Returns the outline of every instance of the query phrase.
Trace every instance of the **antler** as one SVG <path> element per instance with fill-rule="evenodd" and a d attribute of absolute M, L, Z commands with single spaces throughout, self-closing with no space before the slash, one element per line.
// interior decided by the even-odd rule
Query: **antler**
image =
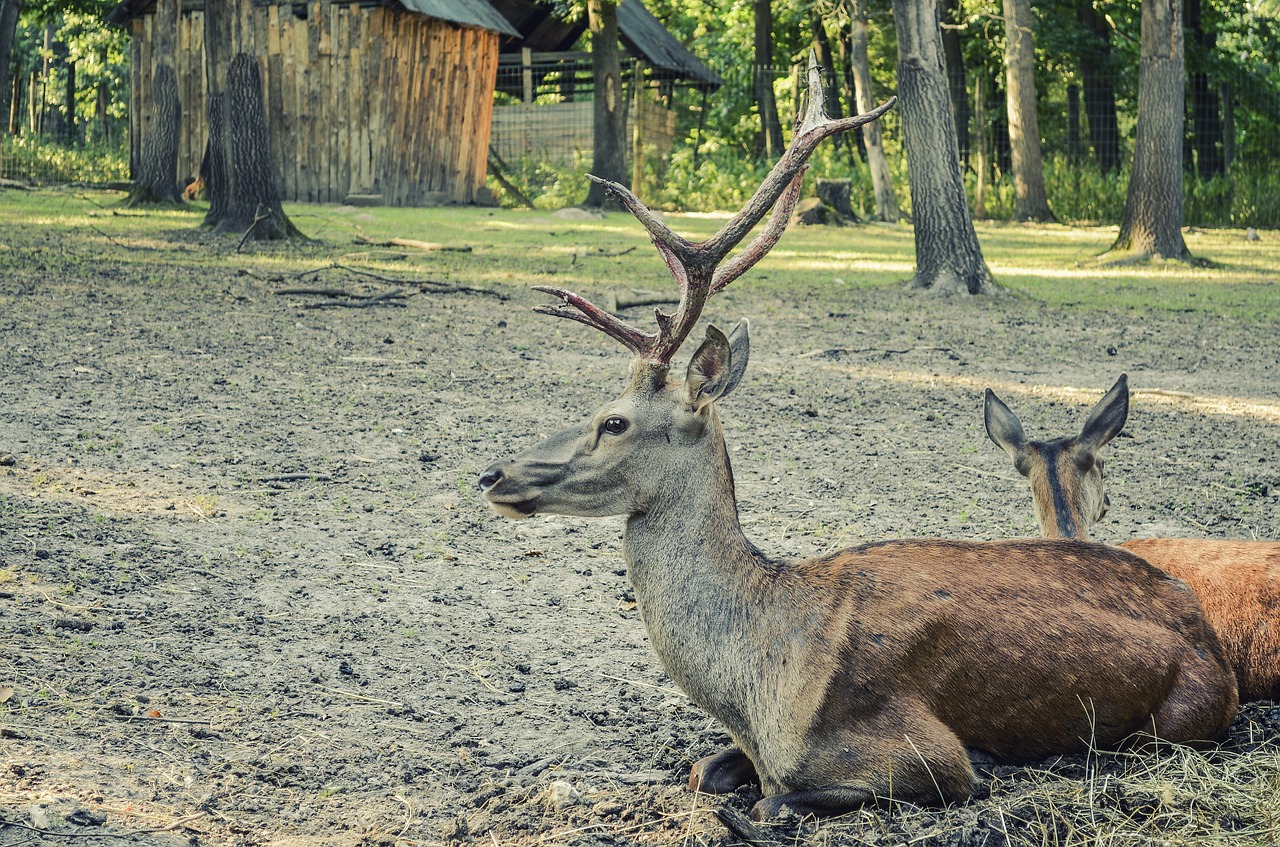
<path fill-rule="evenodd" d="M 635 216 L 645 228 L 679 286 L 680 302 L 671 315 L 656 308 L 657 333 L 639 330 L 573 292 L 554 286 L 535 286 L 536 290 L 561 298 L 560 304 L 535 307 L 536 312 L 566 318 L 592 326 L 620 342 L 639 358 L 660 366 L 666 366 L 700 318 L 706 300 L 743 274 L 767 254 L 783 233 L 799 197 L 808 159 L 820 141 L 832 135 L 852 130 L 880 117 L 896 103 L 893 97 L 867 114 L 835 119 L 825 115 L 822 71 L 811 50 L 807 70 L 807 100 L 789 146 L 747 204 L 716 234 L 704 242 L 692 242 L 675 233 L 625 186 L 590 175 Z M 772 208 L 772 213 L 763 230 L 723 267 L 719 265 Z"/>

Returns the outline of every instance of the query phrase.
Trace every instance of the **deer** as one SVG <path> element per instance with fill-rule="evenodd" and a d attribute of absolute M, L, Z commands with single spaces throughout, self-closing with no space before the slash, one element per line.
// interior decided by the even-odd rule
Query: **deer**
<path fill-rule="evenodd" d="M 823 109 L 821 70 L 810 56 L 806 98 L 790 146 L 743 208 L 713 237 L 695 244 L 673 231 L 624 186 L 594 177 L 643 225 L 676 281 L 681 298 L 671 313 L 655 308 L 656 331 L 643 331 L 568 289 L 538 286 L 559 301 L 534 311 L 583 323 L 622 344 L 632 356 L 623 392 L 589 417 L 480 472 L 478 487 L 495 513 L 515 520 L 545 514 L 593 517 L 624 516 L 623 554 L 643 625 L 665 673 L 698 705 L 723 725 L 734 744 L 692 764 L 688 784 L 695 791 L 721 795 L 757 783 L 761 795 L 750 811 L 757 821 L 785 814 L 835 815 L 886 798 L 923 803 L 950 803 L 970 796 L 977 781 L 973 762 L 1027 763 L 1097 745 L 1118 746 L 1143 735 L 1187 743 L 1211 742 L 1225 732 L 1237 708 L 1234 677 L 1192 594 L 1180 583 L 1125 550 L 1078 541 L 1027 540 L 987 542 L 919 539 L 873 543 L 802 561 L 773 559 L 746 538 L 739 521 L 732 469 L 717 406 L 741 385 L 749 359 L 749 322 L 743 319 L 727 333 L 709 324 L 681 377 L 672 360 L 697 324 L 706 301 L 760 260 L 781 236 L 800 193 L 807 157 L 823 138 L 879 118 L 894 100 L 862 115 L 830 119 Z M 730 259 L 726 257 L 773 208 L 759 233 Z"/>
<path fill-rule="evenodd" d="M 1188 584 L 1200 601 L 1207 621 L 1217 633 L 1237 679 L 1239 701 L 1280 700 L 1280 542 L 1192 538 L 1131 539 L 1118 545 Z M 1089 528 L 1104 517 L 1110 504 L 1104 485 L 1104 459 L 1097 453 L 1121 431 L 1127 421 L 1130 399 L 1127 375 L 1122 373 L 1110 390 L 1095 404 L 1078 435 L 1028 442 L 1019 418 L 989 387 L 984 394 L 984 421 L 989 438 L 1013 459 L 1015 467 L 1030 483 L 1034 510 L 1044 537 L 1089 540 Z"/>

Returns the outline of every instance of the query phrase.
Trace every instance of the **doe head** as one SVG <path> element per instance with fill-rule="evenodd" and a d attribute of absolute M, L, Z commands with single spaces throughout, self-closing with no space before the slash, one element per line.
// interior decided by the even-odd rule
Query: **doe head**
<path fill-rule="evenodd" d="M 1126 374 L 1122 374 L 1105 396 L 1096 404 L 1078 435 L 1042 441 L 1028 441 L 1018 416 L 989 388 L 985 390 L 984 417 L 986 430 L 991 440 L 1011 457 L 1018 472 L 1029 480 L 1034 510 L 1044 536 L 1088 539 L 1088 528 L 1105 516 L 1110 503 L 1104 487 L 1103 461 L 1098 452 L 1121 431 L 1127 419 L 1129 396 Z"/>

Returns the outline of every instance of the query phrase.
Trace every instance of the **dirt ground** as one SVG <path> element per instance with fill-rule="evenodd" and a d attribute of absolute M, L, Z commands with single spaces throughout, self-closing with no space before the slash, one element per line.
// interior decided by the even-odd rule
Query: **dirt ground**
<path fill-rule="evenodd" d="M 622 521 L 545 517 L 510 523 L 489 512 L 474 481 L 485 465 L 583 416 L 623 387 L 625 351 L 577 325 L 532 314 L 543 296 L 513 284 L 506 302 L 469 293 L 411 297 L 402 308 L 309 309 L 251 271 L 271 261 L 268 247 L 197 275 L 124 263 L 124 251 L 98 238 L 67 244 L 34 228 L 0 236 L 0 846 L 90 843 L 276 845 L 740 844 L 712 814 L 717 806 L 749 809 L 751 794 L 699 798 L 683 788 L 690 763 L 727 742 L 721 729 L 673 687 L 648 647 L 619 550 Z M 745 315 L 753 320 L 752 363 L 743 387 L 722 405 L 745 530 L 770 555 L 799 557 L 878 539 L 915 536 L 994 538 L 1036 534 L 1025 484 L 981 428 L 982 388 L 992 385 L 1021 416 L 1031 437 L 1068 433 L 1122 371 L 1136 391 L 1127 431 L 1107 449 L 1112 509 L 1096 536 L 1110 542 L 1144 534 L 1280 538 L 1280 339 L 1273 325 L 1191 312 L 1145 315 L 1052 308 L 1024 298 L 932 301 L 897 288 L 861 291 L 837 283 L 797 293 L 759 276 L 741 279 L 707 310 L 722 327 Z M 945 811 L 865 810 L 841 824 L 785 821 L 769 833 L 781 843 L 976 844 L 1084 842 L 1024 794 L 1037 780 L 1080 787 L 1108 770 L 1093 760 L 998 771 L 974 802 Z M 1280 791 L 1280 708 L 1252 706 L 1210 764 L 1226 772 L 1248 754 L 1261 791 Z M 1200 803 L 1107 794 L 1106 786 L 1075 802 L 1132 815 L 1181 814 Z M 1224 812 L 1205 831 L 1231 832 Z M 1156 759 L 1180 769 L 1178 750 Z M 182 250 L 186 232 L 159 248 Z"/>

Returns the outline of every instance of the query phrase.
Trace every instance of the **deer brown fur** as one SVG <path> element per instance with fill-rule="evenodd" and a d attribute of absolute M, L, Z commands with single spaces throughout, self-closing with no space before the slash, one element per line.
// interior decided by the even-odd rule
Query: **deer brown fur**
<path fill-rule="evenodd" d="M 1280 700 L 1280 542 L 1166 538 L 1130 540 L 1119 545 L 1188 584 L 1198 597 L 1207 620 L 1216 631 L 1237 677 L 1239 701 Z M 1044 536 L 1089 539 L 1088 528 L 1105 515 L 1107 500 L 1099 450 L 1120 432 L 1127 419 L 1129 392 L 1124 374 L 1092 411 L 1079 436 L 1028 442 L 1016 415 L 988 388 L 984 412 L 989 437 L 1013 457 L 1017 468 L 1030 482 L 1035 511 Z"/>
<path fill-rule="evenodd" d="M 790 148 L 743 210 L 710 240 L 694 245 L 672 232 L 621 185 L 606 186 L 646 227 L 680 287 L 680 304 L 672 314 L 657 312 L 657 333 L 644 333 L 569 291 L 543 288 L 563 302 L 544 311 L 591 325 L 623 344 L 634 356 L 627 389 L 588 420 L 485 470 L 478 482 L 492 508 L 508 517 L 554 514 L 626 517 L 623 551 L 643 622 L 665 671 L 687 694 L 726 727 L 736 746 L 692 765 L 690 787 L 720 793 L 757 780 L 764 795 L 752 810 L 758 819 L 783 810 L 834 814 L 878 798 L 944 803 L 969 796 L 975 779 L 969 755 L 1015 763 L 1122 742 L 1139 732 L 1185 742 L 1217 738 L 1236 711 L 1235 680 L 1195 600 L 1186 587 L 1126 551 L 1077 541 L 964 542 L 931 540 L 886 542 L 800 562 L 772 560 L 742 534 L 718 405 L 739 385 L 748 364 L 749 334 L 745 320 L 727 335 L 710 325 L 681 380 L 671 374 L 671 358 L 699 318 L 704 300 L 752 265 L 779 238 L 797 198 L 806 157 L 820 139 L 870 118 L 832 120 L 822 113 L 821 71 L 810 58 L 808 104 Z M 721 269 L 716 266 L 773 206 L 762 233 Z"/>

